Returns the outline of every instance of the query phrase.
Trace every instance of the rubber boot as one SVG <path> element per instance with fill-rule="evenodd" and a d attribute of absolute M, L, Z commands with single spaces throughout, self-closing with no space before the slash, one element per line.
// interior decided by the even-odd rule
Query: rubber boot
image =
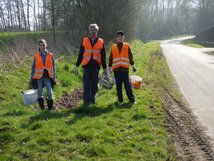
<path fill-rule="evenodd" d="M 45 105 L 44 107 L 44 99 L 42 98 L 38 98 L 38 101 L 40 109 L 44 109 Z"/>
<path fill-rule="evenodd" d="M 48 110 L 52 110 L 53 108 L 53 100 L 47 100 L 47 102 Z"/>

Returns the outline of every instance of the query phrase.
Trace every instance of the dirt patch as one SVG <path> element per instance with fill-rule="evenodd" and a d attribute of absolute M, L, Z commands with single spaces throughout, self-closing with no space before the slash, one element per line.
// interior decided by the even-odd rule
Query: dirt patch
<path fill-rule="evenodd" d="M 180 107 L 179 106 L 173 98 L 173 97 L 169 95 L 166 91 L 162 90 L 161 92 L 165 110 L 166 110 L 168 123 L 168 127 L 172 137 L 171 137 L 176 149 L 176 152 L 179 158 L 179 160 L 186 161 L 213 161 L 214 159 L 214 153 L 206 135 L 202 128 L 197 123 L 196 119 L 191 112 L 187 109 Z"/>
<path fill-rule="evenodd" d="M 69 108 L 73 109 L 77 107 L 78 102 L 83 99 L 83 89 L 76 89 L 78 90 L 73 90 L 75 91 L 71 93 L 71 95 L 64 96 L 54 104 L 55 110 L 58 110 L 64 108 Z"/>

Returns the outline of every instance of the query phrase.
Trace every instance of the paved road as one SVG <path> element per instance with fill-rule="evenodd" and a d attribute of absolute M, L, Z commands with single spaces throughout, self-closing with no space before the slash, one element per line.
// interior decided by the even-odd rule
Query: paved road
<path fill-rule="evenodd" d="M 180 44 L 181 41 L 188 38 L 178 38 L 180 39 L 167 40 L 161 42 L 161 47 L 169 65 L 171 71 L 177 82 L 182 94 L 183 94 L 193 112 L 197 117 L 199 121 L 206 129 L 207 134 L 211 138 L 211 142 L 214 148 L 214 55 L 207 54 L 207 52 L 214 51 L 214 49 L 204 49 L 206 48 L 201 49 L 193 48 Z"/>

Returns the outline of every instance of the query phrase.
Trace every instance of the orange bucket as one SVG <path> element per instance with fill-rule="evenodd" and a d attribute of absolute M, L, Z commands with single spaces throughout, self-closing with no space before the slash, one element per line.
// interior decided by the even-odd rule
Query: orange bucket
<path fill-rule="evenodd" d="M 140 89 L 142 82 L 142 78 L 139 76 L 135 75 L 131 75 L 130 78 L 130 83 L 133 89 Z"/>

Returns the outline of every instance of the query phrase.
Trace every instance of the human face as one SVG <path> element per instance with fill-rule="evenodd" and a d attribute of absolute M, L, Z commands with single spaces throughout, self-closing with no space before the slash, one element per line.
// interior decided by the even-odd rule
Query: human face
<path fill-rule="evenodd" d="M 91 27 L 89 30 L 89 34 L 90 38 L 95 39 L 97 36 L 98 32 L 96 28 L 95 27 Z"/>
<path fill-rule="evenodd" d="M 39 46 L 40 51 L 43 53 L 45 53 L 46 49 L 46 45 L 42 42 L 40 42 L 38 46 Z"/>
<path fill-rule="evenodd" d="M 125 40 L 123 35 L 117 35 L 116 39 L 117 43 L 123 43 L 124 41 Z"/>

